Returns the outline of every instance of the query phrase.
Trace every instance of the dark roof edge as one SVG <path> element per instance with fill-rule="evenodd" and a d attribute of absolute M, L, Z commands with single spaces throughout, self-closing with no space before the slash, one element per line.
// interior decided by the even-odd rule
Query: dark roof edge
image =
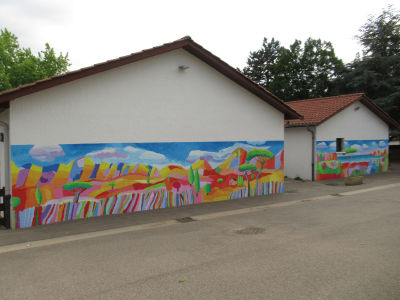
<path fill-rule="evenodd" d="M 362 98 L 360 100 L 361 104 L 362 103 L 366 106 L 372 111 L 386 123 L 390 126 L 389 127 L 393 129 L 400 128 L 400 124 L 384 111 L 376 104 L 364 94 L 362 94 Z"/>
<path fill-rule="evenodd" d="M 286 125 L 285 123 L 285 128 L 289 128 L 302 127 L 313 127 L 319 125 L 316 123 L 311 123 L 295 124 L 290 124 L 289 120 Z"/>
<path fill-rule="evenodd" d="M 102 72 L 128 64 L 157 55 L 182 48 L 197 57 L 247 90 L 271 105 L 278 110 L 282 112 L 287 120 L 294 119 L 303 119 L 301 115 L 287 105 L 277 97 L 250 79 L 192 40 L 188 35 L 182 38 L 173 42 L 165 44 L 111 60 L 110 60 L 77 70 L 58 75 L 14 88 L 6 91 L 0 92 L 0 104 L 21 97 L 46 89 L 72 81 L 98 73 Z"/>

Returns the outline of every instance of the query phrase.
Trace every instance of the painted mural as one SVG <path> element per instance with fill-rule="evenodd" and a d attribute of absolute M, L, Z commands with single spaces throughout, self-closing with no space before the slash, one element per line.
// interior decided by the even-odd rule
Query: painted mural
<path fill-rule="evenodd" d="M 251 142 L 192 142 L 170 143 L 129 143 L 107 144 L 67 144 L 40 146 L 36 145 L 15 145 L 11 146 L 12 164 L 12 209 L 16 222 L 16 228 L 23 228 L 38 225 L 97 216 L 126 213 L 170 207 L 277 193 L 283 192 L 284 185 L 283 162 L 284 156 L 283 141 Z"/>
<path fill-rule="evenodd" d="M 388 167 L 388 140 L 348 140 L 344 142 L 344 148 L 342 153 L 336 153 L 336 141 L 317 141 L 316 147 L 317 157 L 317 165 L 316 170 L 317 180 L 323 180 L 343 177 L 365 175 L 387 171 Z"/>

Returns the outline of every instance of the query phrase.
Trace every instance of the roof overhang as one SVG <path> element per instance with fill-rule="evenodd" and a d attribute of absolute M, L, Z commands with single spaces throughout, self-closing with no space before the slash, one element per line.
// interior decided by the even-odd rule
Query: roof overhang
<path fill-rule="evenodd" d="M 216 70 L 229 78 L 236 83 L 263 100 L 284 114 L 286 120 L 298 119 L 302 119 L 303 117 L 277 97 L 247 77 L 195 42 L 189 37 L 185 37 L 176 41 L 156 47 L 145 50 L 115 59 L 84 68 L 48 78 L 7 90 L 0 93 L 0 105 L 2 106 L 12 100 L 53 87 L 115 68 L 171 51 L 182 48 L 206 63 Z"/>

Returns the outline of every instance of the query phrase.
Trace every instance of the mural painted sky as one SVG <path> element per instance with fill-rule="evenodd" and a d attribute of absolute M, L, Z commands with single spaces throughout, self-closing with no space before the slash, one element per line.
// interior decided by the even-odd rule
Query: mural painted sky
<path fill-rule="evenodd" d="M 18 228 L 86 217 L 128 212 L 214 201 L 257 195 L 283 192 L 283 141 L 240 141 L 235 142 L 132 143 L 94 144 L 67 144 L 42 146 L 36 145 L 12 145 L 11 150 L 12 154 L 13 206 Z"/>
<path fill-rule="evenodd" d="M 343 153 L 336 153 L 336 141 L 317 141 L 317 180 L 320 180 L 353 176 L 365 175 L 387 171 L 388 165 L 388 140 L 348 140 L 344 142 Z"/>
<path fill-rule="evenodd" d="M 12 146 L 12 160 L 17 165 L 21 165 L 33 163 L 43 166 L 48 166 L 56 164 L 67 164 L 72 160 L 82 157 L 89 157 L 96 163 L 100 163 L 106 160 L 111 163 L 129 163 L 133 164 L 138 163 L 158 165 L 162 167 L 172 163 L 188 166 L 192 163 L 201 158 L 206 160 L 213 166 L 218 165 L 231 155 L 235 149 L 241 148 L 247 151 L 255 147 L 268 150 L 274 153 L 281 150 L 281 141 L 254 141 L 250 142 L 244 141 L 240 142 L 186 142 L 178 143 L 174 142 L 154 143 L 123 143 L 105 144 L 101 143 L 95 144 L 68 144 L 45 146 L 22 145 Z"/>

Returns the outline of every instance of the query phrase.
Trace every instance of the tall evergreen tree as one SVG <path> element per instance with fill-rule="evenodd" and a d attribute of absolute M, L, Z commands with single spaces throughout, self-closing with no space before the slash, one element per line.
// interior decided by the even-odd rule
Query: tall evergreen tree
<path fill-rule="evenodd" d="M 359 92 L 363 92 L 396 120 L 400 122 L 400 13 L 389 6 L 383 10 L 380 15 L 370 17 L 366 23 L 360 29 L 360 35 L 357 37 L 364 49 L 362 57 L 358 56 L 354 61 L 347 66 L 347 70 L 340 79 L 335 82 L 337 93 Z"/>
<path fill-rule="evenodd" d="M 316 40 L 311 38 L 307 39 L 303 46 L 301 41 L 296 40 L 288 49 L 280 45 L 279 41 L 273 39 L 269 42 L 265 37 L 262 46 L 258 51 L 251 52 L 247 62 L 247 66 L 243 69 L 243 73 L 279 97 L 284 100 L 292 100 L 325 96 L 331 94 L 332 87 L 331 83 L 343 70 L 344 66 L 342 61 L 336 57 L 332 44 L 318 39 Z"/>

